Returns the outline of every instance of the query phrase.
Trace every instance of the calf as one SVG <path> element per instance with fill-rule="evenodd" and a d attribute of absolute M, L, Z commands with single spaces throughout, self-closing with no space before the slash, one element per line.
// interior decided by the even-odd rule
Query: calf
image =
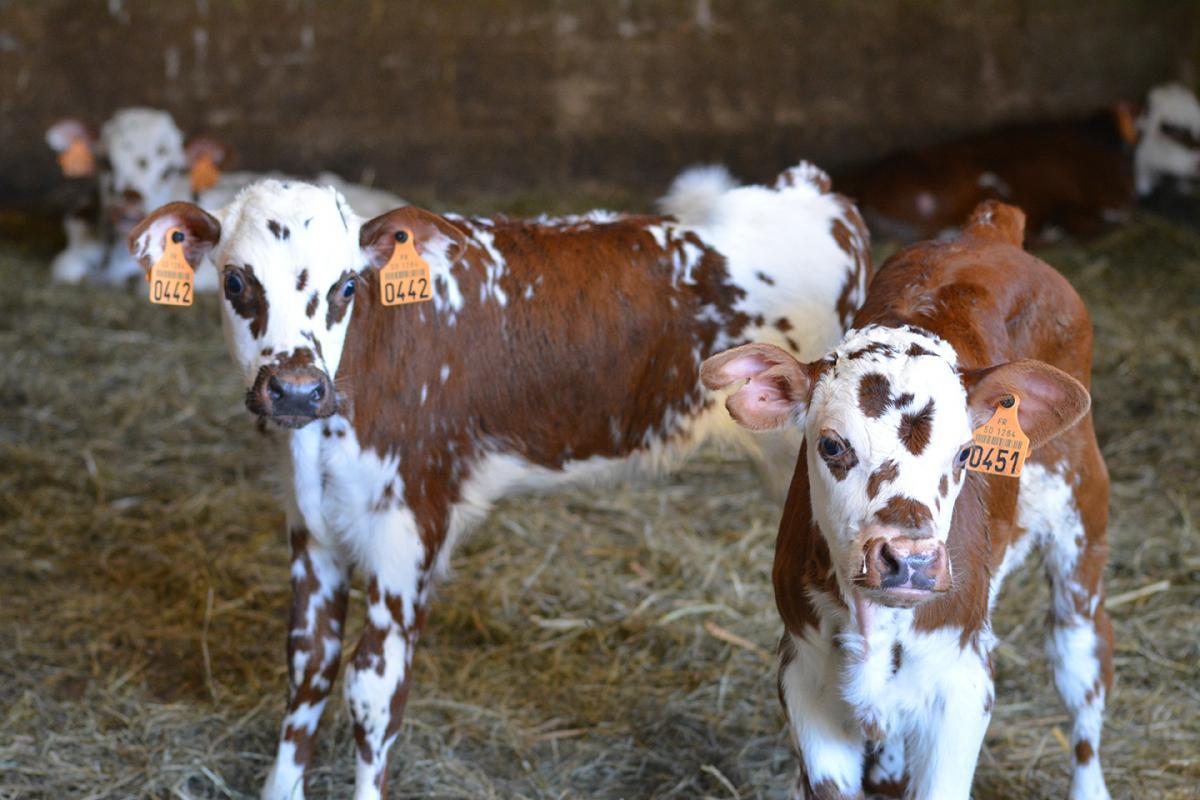
<path fill-rule="evenodd" d="M 1134 140 L 1132 110 L 1122 105 L 1112 113 L 1080 121 L 1013 126 L 891 156 L 878 163 L 839 177 L 839 186 L 857 201 L 874 232 L 905 241 L 949 235 L 981 200 L 998 199 L 1018 205 L 1026 211 L 1030 233 L 1038 235 L 1051 233 L 1049 227 L 1061 228 L 1076 236 L 1093 236 L 1112 223 L 1125 220 L 1135 199 L 1132 167 L 1128 151 Z"/>
<path fill-rule="evenodd" d="M 356 798 L 382 797 L 389 750 L 398 733 L 409 689 L 411 660 L 434 582 L 445 569 L 455 540 L 475 525 L 505 495 L 610 472 L 622 465 L 670 462 L 708 436 L 725 432 L 763 461 L 771 461 L 755 436 L 740 435 L 698 380 L 701 359 L 735 343 L 764 336 L 803 358 L 823 352 L 841 335 L 864 291 L 870 269 L 866 230 L 851 204 L 831 192 L 825 175 L 805 165 L 785 173 L 776 187 L 723 188 L 709 179 L 689 180 L 667 202 L 707 195 L 691 226 L 663 217 L 622 217 L 607 213 L 532 222 L 436 215 L 409 206 L 363 222 L 333 190 L 268 181 L 253 185 L 215 215 L 183 202 L 156 210 L 130 234 L 130 248 L 145 268 L 162 256 L 165 236 L 180 232 L 190 262 L 209 256 L 223 270 L 223 322 L 231 352 L 244 378 L 250 411 L 287 429 L 287 520 L 292 553 L 293 604 L 288 642 L 289 694 L 277 755 L 263 792 L 265 798 L 302 798 L 319 719 L 338 670 L 350 571 L 357 566 L 366 580 L 367 617 L 344 684 L 357 752 Z M 381 305 L 381 268 L 397 248 L 414 248 L 431 272 L 426 301 L 391 308 Z"/>
<path fill-rule="evenodd" d="M 709 388 L 739 386 L 726 400 L 731 415 L 749 429 L 802 429 L 804 436 L 779 532 L 773 573 L 776 601 L 786 629 L 780 642 L 778 688 L 802 762 L 793 798 L 862 798 L 864 791 L 907 789 L 906 797 L 936 800 L 966 799 L 993 702 L 990 612 L 1003 578 L 1036 545 L 1043 551 L 1051 592 L 1047 646 L 1058 689 L 1071 715 L 1074 770 L 1070 796 L 1076 800 L 1107 798 L 1099 760 L 1101 716 L 1112 680 L 1112 634 L 1102 598 L 1109 482 L 1088 411 L 1092 331 L 1084 305 L 1062 275 L 1022 250 L 1023 215 L 1017 208 L 990 201 L 977 208 L 959 240 L 915 245 L 897 253 L 879 271 L 851 330 L 829 355 L 806 363 L 771 345 L 748 344 L 707 359 L 700 374 Z M 1012 402 L 1033 450 L 1019 478 L 970 472 L 972 431 Z"/>
<path fill-rule="evenodd" d="M 1140 196 L 1150 195 L 1161 183 L 1173 181 L 1179 184 L 1186 190 L 1194 189 L 1200 178 L 1200 102 L 1192 92 L 1181 84 L 1174 83 L 1158 87 L 1148 94 L 1146 106 L 1137 121 L 1138 143 L 1134 158 L 1136 188 Z"/>
<path fill-rule="evenodd" d="M 206 158 L 219 167 L 227 161 L 228 149 L 209 137 L 194 137 L 186 141 L 169 112 L 147 108 L 126 108 L 115 113 L 103 126 L 98 137 L 89 125 L 75 118 L 62 119 L 47 130 L 46 141 L 60 156 L 65 172 L 74 177 L 96 175 L 98 182 L 98 197 L 84 209 L 71 211 L 64 223 L 68 247 L 53 260 L 52 277 L 59 282 L 74 283 L 89 279 L 105 283 L 123 283 L 142 272 L 136 261 L 132 259 L 124 241 L 134 226 L 152 209 L 176 200 L 190 200 L 210 209 L 227 205 L 238 190 L 265 175 L 251 172 L 222 173 L 214 186 L 195 186 L 190 171 Z M 403 203 L 392 193 L 347 183 L 333 174 L 322 174 L 317 181 L 335 186 L 359 212 L 374 215 Z M 196 273 L 195 288 L 199 291 L 214 291 L 218 284 L 216 270 L 204 269 Z"/>

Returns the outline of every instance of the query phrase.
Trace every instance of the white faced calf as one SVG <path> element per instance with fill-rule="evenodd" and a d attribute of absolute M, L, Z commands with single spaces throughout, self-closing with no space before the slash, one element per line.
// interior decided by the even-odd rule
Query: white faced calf
<path fill-rule="evenodd" d="M 301 797 L 320 715 L 338 670 L 349 573 L 357 566 L 367 581 L 368 614 L 346 681 L 346 695 L 355 730 L 358 798 L 382 796 L 389 750 L 400 729 L 410 678 L 410 663 L 432 585 L 447 562 L 454 542 L 502 496 L 604 472 L 631 462 L 667 463 L 712 434 L 731 434 L 776 476 L 794 459 L 794 443 L 783 462 L 773 461 L 757 439 L 738 431 L 698 380 L 700 361 L 717 350 L 753 338 L 769 337 L 803 358 L 823 352 L 838 339 L 863 292 L 870 270 L 865 229 L 850 203 L 830 192 L 825 177 L 812 168 L 789 171 L 776 187 L 709 187 L 694 226 L 663 217 L 622 217 L 605 213 L 532 222 L 441 217 L 413 208 L 399 208 L 363 223 L 332 190 L 267 181 L 252 186 L 214 216 L 191 204 L 175 203 L 158 210 L 133 231 L 130 247 L 145 267 L 160 257 L 168 231 L 181 228 L 189 261 L 209 255 L 223 273 L 225 335 L 245 381 L 249 410 L 288 429 L 288 517 L 293 556 L 293 606 L 288 650 L 291 689 L 277 757 L 263 793 L 266 798 Z M 382 307 L 379 269 L 398 247 L 412 247 L 429 265 L 432 280 L 412 293 L 429 301 Z"/>
<path fill-rule="evenodd" d="M 982 203 L 958 241 L 917 244 L 894 255 L 878 272 L 852 330 L 827 357 L 805 363 L 769 345 L 749 344 L 710 358 L 701 370 L 709 387 L 737 387 L 726 403 L 732 416 L 750 429 L 801 429 L 805 439 L 781 523 L 774 568 L 776 600 L 786 629 L 780 644 L 779 690 L 802 761 L 796 798 L 862 798 L 864 791 L 907 789 L 906 797 L 933 800 L 966 799 L 993 702 L 990 610 L 1004 574 L 1036 544 L 1042 548 L 1053 593 L 1047 646 L 1060 693 L 1071 714 L 1075 767 L 1071 798 L 1093 800 L 1107 797 L 1098 757 L 1102 710 L 1112 677 L 1112 633 L 1102 604 L 1108 483 L 1088 412 L 1092 334 L 1087 312 L 1069 284 L 1048 266 L 1021 250 L 1024 217 L 1015 207 Z M 967 470 L 972 431 L 1013 398 L 1033 451 L 1019 479 Z"/>

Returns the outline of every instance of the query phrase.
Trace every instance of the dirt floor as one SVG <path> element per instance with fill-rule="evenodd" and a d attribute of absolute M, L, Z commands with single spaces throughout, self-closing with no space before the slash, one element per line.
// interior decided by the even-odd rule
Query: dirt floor
<path fill-rule="evenodd" d="M 152 308 L 139 292 L 52 286 L 45 280 L 51 249 L 11 239 L 0 243 L 0 718 L 0 798 L 254 798 L 269 762 L 283 705 L 288 566 L 274 455 L 242 407 L 242 391 L 224 350 L 213 298 L 189 310 Z M 776 518 L 745 463 L 708 450 L 679 474 L 632 485 L 508 501 L 456 555 L 415 660 L 415 685 L 392 769 L 392 798 L 781 798 L 796 769 L 775 695 L 771 651 L 780 630 L 768 585 Z M 1095 401 L 1100 439 L 1114 479 L 1109 602 L 1117 635 L 1117 686 L 1110 703 L 1101 756 L 1116 798 L 1200 798 L 1200 459 L 1200 235 L 1145 215 L 1133 224 L 1089 246 L 1060 245 L 1043 254 L 1068 275 L 1090 304 L 1097 327 Z M 1038 565 L 1014 573 L 996 610 L 998 700 L 976 777 L 975 798 L 1064 798 L 1068 789 L 1067 721 L 1041 651 L 1046 592 Z M 346 797 L 352 777 L 352 735 L 340 701 L 327 710 L 312 796 Z"/>

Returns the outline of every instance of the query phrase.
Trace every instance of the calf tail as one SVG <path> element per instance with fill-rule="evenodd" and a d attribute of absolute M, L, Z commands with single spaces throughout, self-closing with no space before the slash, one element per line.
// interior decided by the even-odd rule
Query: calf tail
<path fill-rule="evenodd" d="M 720 165 L 703 165 L 689 168 L 676 177 L 665 196 L 659 200 L 658 205 L 663 212 L 673 216 L 686 226 L 702 226 L 710 223 L 717 202 L 722 195 L 737 186 L 736 182 L 725 167 Z"/>

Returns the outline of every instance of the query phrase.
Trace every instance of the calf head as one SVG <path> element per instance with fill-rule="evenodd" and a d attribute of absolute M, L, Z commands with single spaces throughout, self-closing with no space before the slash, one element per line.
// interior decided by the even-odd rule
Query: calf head
<path fill-rule="evenodd" d="M 301 183 L 264 180 L 247 187 L 229 205 L 212 215 L 192 203 L 175 202 L 158 209 L 138 224 L 129 236 L 129 249 L 147 271 L 162 256 L 166 237 L 176 229 L 183 234 L 184 254 L 193 266 L 208 255 L 222 276 L 222 325 L 230 351 L 245 378 L 248 410 L 285 427 L 296 428 L 339 412 L 345 399 L 336 392 L 334 381 L 346 341 L 351 309 L 357 298 L 369 279 L 364 273 L 385 263 L 398 239 L 412 235 L 418 251 L 429 263 L 447 267 L 462 251 L 462 235 L 445 220 L 418 209 L 402 208 L 363 223 L 335 190 Z"/>
<path fill-rule="evenodd" d="M 808 487 L 793 485 L 792 492 L 809 491 L 814 523 L 825 538 L 839 586 L 847 600 L 899 607 L 912 607 L 952 588 L 955 568 L 946 550 L 955 502 L 963 485 L 973 429 L 988 419 L 1005 395 L 1020 395 L 1019 421 L 1035 449 L 1078 421 L 1091 405 L 1088 393 L 1079 382 L 1054 367 L 1035 361 L 1018 361 L 981 370 L 960 371 L 953 346 L 922 329 L 872 326 L 849 332 L 834 353 L 820 361 L 804 364 L 774 345 L 750 344 L 713 356 L 702 365 L 701 378 L 710 389 L 740 384 L 725 403 L 734 419 L 747 428 L 762 431 L 794 424 L 804 431 Z"/>
<path fill-rule="evenodd" d="M 1200 102 L 1192 92 L 1181 84 L 1169 84 L 1155 88 L 1149 93 L 1144 111 L 1137 121 L 1138 138 L 1135 159 L 1138 175 L 1138 191 L 1143 194 L 1151 191 L 1159 179 L 1165 177 L 1193 181 L 1200 179 Z"/>
<path fill-rule="evenodd" d="M 109 223 L 124 237 L 150 209 L 187 196 L 189 187 L 186 175 L 189 167 L 199 158 L 207 156 L 219 165 L 226 160 L 227 150 L 209 137 L 196 137 L 185 144 L 183 135 L 168 112 L 146 108 L 130 108 L 119 111 L 106 122 L 97 137 L 88 125 L 76 119 L 63 119 L 50 127 L 46 135 L 47 143 L 60 155 L 76 142 L 86 147 L 93 157 L 93 170 L 98 161 L 101 206 Z"/>

